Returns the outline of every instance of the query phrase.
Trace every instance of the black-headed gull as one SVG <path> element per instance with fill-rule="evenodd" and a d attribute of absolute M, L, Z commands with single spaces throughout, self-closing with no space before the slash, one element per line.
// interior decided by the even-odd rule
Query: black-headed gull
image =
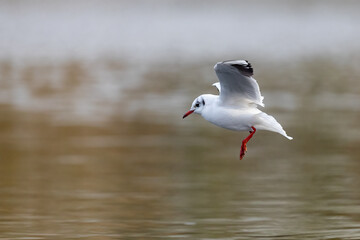
<path fill-rule="evenodd" d="M 204 94 L 196 98 L 193 102 L 189 111 L 183 115 L 183 119 L 192 113 L 200 114 L 203 118 L 212 123 L 223 128 L 238 131 L 249 131 L 251 134 L 242 141 L 240 153 L 240 161 L 244 156 L 247 149 L 246 144 L 253 136 L 257 129 L 262 130 L 266 130 L 276 132 L 291 140 L 293 138 L 288 136 L 279 123 L 271 116 L 261 111 L 257 107 L 258 105 L 264 107 L 263 100 L 264 98 L 261 94 L 258 83 L 253 77 L 253 69 L 250 63 L 245 60 L 233 60 L 229 61 L 219 62 L 214 66 L 215 71 L 220 82 L 212 84 L 218 89 L 220 95 Z"/>

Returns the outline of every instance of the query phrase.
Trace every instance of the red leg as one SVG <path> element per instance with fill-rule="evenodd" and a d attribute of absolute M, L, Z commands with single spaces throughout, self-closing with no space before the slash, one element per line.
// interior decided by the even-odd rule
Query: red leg
<path fill-rule="evenodd" d="M 256 131 L 256 128 L 252 126 L 253 127 L 251 127 L 253 131 L 250 131 L 250 132 L 249 136 L 245 138 L 242 142 L 240 154 L 240 160 L 242 160 L 245 155 L 246 151 L 247 151 L 247 147 L 246 145 L 247 143 L 252 137 Z"/>

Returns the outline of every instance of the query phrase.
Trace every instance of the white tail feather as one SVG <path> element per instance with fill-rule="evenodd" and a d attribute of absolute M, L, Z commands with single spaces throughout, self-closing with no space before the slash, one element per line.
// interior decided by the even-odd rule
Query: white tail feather
<path fill-rule="evenodd" d="M 266 130 L 276 132 L 291 140 L 293 139 L 292 137 L 288 136 L 282 127 L 276 120 L 275 118 L 262 112 L 256 115 L 257 121 L 256 120 L 257 123 L 254 127 L 261 130 Z"/>

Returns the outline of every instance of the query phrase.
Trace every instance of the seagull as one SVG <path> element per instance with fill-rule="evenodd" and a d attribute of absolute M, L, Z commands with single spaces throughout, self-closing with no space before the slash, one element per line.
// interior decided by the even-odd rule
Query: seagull
<path fill-rule="evenodd" d="M 219 91 L 219 95 L 207 94 L 201 95 L 194 100 L 189 111 L 184 114 L 183 119 L 193 113 L 200 114 L 206 120 L 220 127 L 231 130 L 238 131 L 249 131 L 250 134 L 242 141 L 240 152 L 240 161 L 244 157 L 247 150 L 247 143 L 253 136 L 257 130 L 264 130 L 276 132 L 291 140 L 294 138 L 288 136 L 282 127 L 275 118 L 259 110 L 257 106 L 265 107 L 258 83 L 252 76 L 254 72 L 251 64 L 246 60 L 230 60 L 228 61 L 219 62 L 213 67 L 219 80 L 220 81 L 213 84 Z"/>

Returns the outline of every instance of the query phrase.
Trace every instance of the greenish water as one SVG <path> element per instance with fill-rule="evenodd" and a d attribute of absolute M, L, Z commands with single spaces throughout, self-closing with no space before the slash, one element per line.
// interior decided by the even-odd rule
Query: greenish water
<path fill-rule="evenodd" d="M 214 239 L 360 239 L 360 173 L 359 72 L 356 67 L 315 58 L 290 65 L 284 63 L 281 69 L 275 67 L 278 63 L 256 63 L 256 76 L 265 97 L 266 112 L 276 117 L 294 140 L 289 141 L 278 134 L 258 131 L 248 145 L 248 152 L 243 161 L 238 160 L 241 141 L 248 133 L 238 133 L 218 128 L 195 115 L 184 120 L 180 117 L 188 108 L 195 97 L 205 92 L 216 93 L 211 84 L 216 81 L 212 62 L 199 65 L 158 64 L 142 68 L 116 60 L 106 60 L 94 63 L 86 63 L 74 61 L 57 64 L 26 63 L 20 66 L 9 62 L 1 62 L 0 149 L 0 235 L 1 239 Z"/>

